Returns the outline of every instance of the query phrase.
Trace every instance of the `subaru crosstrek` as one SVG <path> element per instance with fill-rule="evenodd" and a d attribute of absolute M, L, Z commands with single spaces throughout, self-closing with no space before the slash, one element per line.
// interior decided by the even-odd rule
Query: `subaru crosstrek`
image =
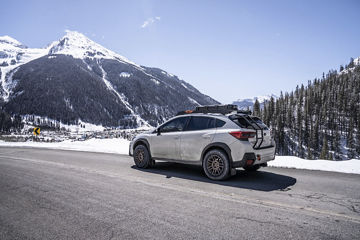
<path fill-rule="evenodd" d="M 217 105 L 215 106 L 206 106 L 198 107 L 193 111 L 185 111 L 180 113 L 175 117 L 169 120 L 153 130 L 140 134 L 133 139 L 130 144 L 129 155 L 133 156 L 136 166 L 140 168 L 148 168 L 154 166 L 156 160 L 201 165 L 207 177 L 213 180 L 223 180 L 236 173 L 235 168 L 243 168 L 248 171 L 256 171 L 262 166 L 267 166 L 267 162 L 275 159 L 275 144 L 269 128 L 257 117 L 251 116 L 249 112 L 237 110 L 237 105 Z"/>

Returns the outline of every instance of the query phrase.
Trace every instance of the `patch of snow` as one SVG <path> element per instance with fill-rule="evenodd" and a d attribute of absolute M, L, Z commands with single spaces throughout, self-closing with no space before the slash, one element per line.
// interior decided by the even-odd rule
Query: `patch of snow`
<path fill-rule="evenodd" d="M 185 88 L 188 89 L 188 87 L 183 83 L 180 84 Z"/>
<path fill-rule="evenodd" d="M 353 67 L 351 68 L 344 69 L 343 71 L 339 72 L 339 75 L 345 74 L 350 72 L 354 71 L 355 67 L 356 66 L 359 65 L 360 65 L 360 57 L 356 58 L 355 58 L 353 62 L 355 66 Z"/>
<path fill-rule="evenodd" d="M 69 131 L 74 132 L 88 132 L 99 131 L 103 131 L 105 128 L 103 126 L 99 125 L 97 125 L 81 121 L 80 119 L 79 121 L 79 125 L 70 125 L 62 124 L 61 122 L 60 128 L 64 128 Z M 80 127 L 83 126 L 85 127 Z"/>
<path fill-rule="evenodd" d="M 161 71 L 161 73 L 170 77 L 174 77 L 176 75 L 163 71 Z"/>
<path fill-rule="evenodd" d="M 86 68 L 90 71 L 93 71 L 92 67 L 83 59 L 82 58 L 83 63 L 88 67 Z"/>
<path fill-rule="evenodd" d="M 200 106 L 202 105 L 197 102 L 197 101 L 190 97 L 187 98 L 193 103 L 199 106 Z"/>
<path fill-rule="evenodd" d="M 349 160 L 336 161 L 324 160 L 307 160 L 292 156 L 276 156 L 275 160 L 268 162 L 268 166 L 272 167 L 291 168 L 299 169 L 316 170 L 327 171 L 347 173 L 360 174 L 360 160 L 355 159 Z"/>
<path fill-rule="evenodd" d="M 47 59 L 52 59 L 57 57 L 53 55 L 52 55 L 47 57 L 49 58 Z"/>
<path fill-rule="evenodd" d="M 131 74 L 127 72 L 122 72 L 118 75 L 121 77 L 127 78 L 131 76 Z"/>
<path fill-rule="evenodd" d="M 66 107 L 70 109 L 72 111 L 73 111 L 73 107 L 71 103 L 69 98 L 64 98 L 64 100 Z"/>
<path fill-rule="evenodd" d="M 0 43 L 5 43 L 10 44 L 16 46 L 22 46 L 22 43 L 15 39 L 7 35 L 3 36 L 0 36 Z"/>
<path fill-rule="evenodd" d="M 7 101 L 9 97 L 12 92 L 12 91 L 16 86 L 18 82 L 19 81 L 15 80 L 13 82 L 13 76 L 16 72 L 19 69 L 17 68 L 10 72 L 8 78 L 4 81 L 6 82 L 2 82 L 3 86 L 4 94 L 3 98 L 6 102 Z"/>
<path fill-rule="evenodd" d="M 360 57 L 359 57 L 355 59 L 354 60 L 354 64 L 356 65 L 360 65 Z"/>
<path fill-rule="evenodd" d="M 153 78 L 149 79 L 157 85 L 161 84 L 160 83 L 159 81 Z"/>

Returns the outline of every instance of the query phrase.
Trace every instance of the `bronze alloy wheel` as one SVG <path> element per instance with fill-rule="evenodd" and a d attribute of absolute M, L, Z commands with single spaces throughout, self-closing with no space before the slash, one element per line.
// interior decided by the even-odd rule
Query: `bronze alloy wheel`
<path fill-rule="evenodd" d="M 219 156 L 214 154 L 210 156 L 207 161 L 207 169 L 210 174 L 214 176 L 219 176 L 223 173 L 224 169 L 224 160 Z"/>
<path fill-rule="evenodd" d="M 155 161 L 151 159 L 151 157 L 148 150 L 146 146 L 142 145 L 138 145 L 134 150 L 134 156 L 133 154 L 134 161 L 137 167 L 142 168 L 148 168 L 154 166 Z"/>
<path fill-rule="evenodd" d="M 135 160 L 141 165 L 143 163 L 144 159 L 144 154 L 145 156 L 144 150 L 140 149 L 139 149 L 136 154 L 135 156 Z"/>

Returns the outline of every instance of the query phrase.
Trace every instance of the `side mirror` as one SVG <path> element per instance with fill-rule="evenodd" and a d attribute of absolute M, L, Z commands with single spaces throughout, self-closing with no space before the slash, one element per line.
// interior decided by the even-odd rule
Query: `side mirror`
<path fill-rule="evenodd" d="M 157 128 L 156 131 L 158 136 L 161 135 L 160 132 L 161 134 L 160 129 L 161 128 Z"/>

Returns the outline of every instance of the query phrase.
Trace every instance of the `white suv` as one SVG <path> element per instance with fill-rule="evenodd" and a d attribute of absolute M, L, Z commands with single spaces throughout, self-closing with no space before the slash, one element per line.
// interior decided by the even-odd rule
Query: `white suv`
<path fill-rule="evenodd" d="M 249 112 L 238 111 L 236 105 L 219 105 L 217 106 L 209 106 L 197 107 L 195 111 L 185 111 L 161 125 L 154 130 L 140 134 L 134 138 L 130 144 L 129 155 L 134 157 L 134 161 L 137 167 L 142 168 L 146 168 L 154 166 L 156 160 L 201 165 L 206 175 L 213 180 L 223 180 L 236 173 L 235 168 L 241 167 L 249 171 L 255 171 L 262 166 L 267 166 L 267 162 L 275 158 L 275 143 L 271 135 L 271 131 L 259 118 L 249 115 Z"/>

